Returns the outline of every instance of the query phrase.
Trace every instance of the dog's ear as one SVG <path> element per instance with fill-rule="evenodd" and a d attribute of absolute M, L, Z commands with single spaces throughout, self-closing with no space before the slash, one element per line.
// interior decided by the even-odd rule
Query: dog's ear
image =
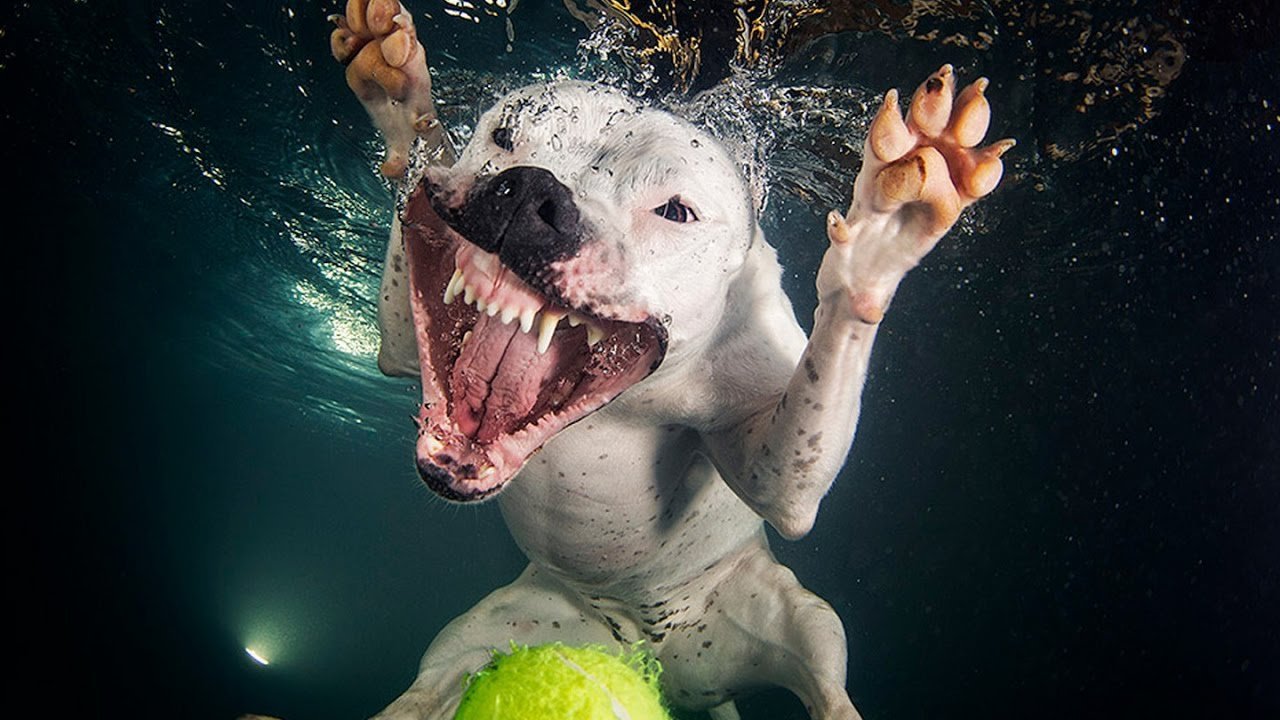
<path fill-rule="evenodd" d="M 785 389 L 805 347 L 807 338 L 796 321 L 791 301 L 782 289 L 782 271 L 775 249 L 766 241 L 760 228 L 756 225 L 746 259 L 730 286 L 726 310 L 717 330 L 716 339 L 710 346 L 715 357 L 711 358 L 717 408 L 713 425 L 721 427 L 733 425 L 767 405 L 773 404 Z"/>
<path fill-rule="evenodd" d="M 408 259 L 404 250 L 402 232 L 399 220 L 396 216 L 392 223 L 392 229 L 385 258 L 379 295 L 378 320 L 380 335 L 378 366 L 383 373 L 389 376 L 418 377 L 419 371 L 418 351 L 410 304 Z"/>

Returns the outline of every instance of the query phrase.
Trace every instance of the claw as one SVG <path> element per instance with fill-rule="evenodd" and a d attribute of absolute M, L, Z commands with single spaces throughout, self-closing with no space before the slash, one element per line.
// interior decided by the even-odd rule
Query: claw
<path fill-rule="evenodd" d="M 884 162 L 893 162 L 904 156 L 916 143 L 904 121 L 898 103 L 898 92 L 891 89 L 886 93 L 882 106 L 873 120 L 868 135 L 869 146 L 877 158 Z"/>
<path fill-rule="evenodd" d="M 985 78 L 980 78 L 961 92 L 956 101 L 949 128 L 951 134 L 961 147 L 973 147 L 983 138 L 989 126 L 991 112 L 989 103 L 983 93 L 990 82 Z"/>
<path fill-rule="evenodd" d="M 908 121 L 925 136 L 931 138 L 939 136 L 944 130 L 950 117 L 954 91 L 954 76 L 953 67 L 949 64 L 945 64 L 920 85 L 912 99 Z"/>

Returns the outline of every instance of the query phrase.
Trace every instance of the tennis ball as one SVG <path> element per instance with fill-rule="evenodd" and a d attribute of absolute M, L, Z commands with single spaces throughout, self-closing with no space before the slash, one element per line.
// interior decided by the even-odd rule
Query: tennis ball
<path fill-rule="evenodd" d="M 510 654 L 496 653 L 491 663 L 468 679 L 468 685 L 453 720 L 671 720 L 661 701 L 658 684 L 661 668 L 656 659 L 637 648 L 620 656 L 595 647 L 573 647 L 557 643 L 530 647 L 513 646 Z"/>

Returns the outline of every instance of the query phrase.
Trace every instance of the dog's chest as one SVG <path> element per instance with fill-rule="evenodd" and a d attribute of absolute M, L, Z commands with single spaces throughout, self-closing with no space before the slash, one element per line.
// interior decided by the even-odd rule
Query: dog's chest
<path fill-rule="evenodd" d="M 669 586 L 702 573 L 760 532 L 760 521 L 728 488 L 702 453 L 697 433 L 677 426 L 643 426 L 611 418 L 607 412 L 590 417 L 559 435 L 521 471 L 498 500 L 510 531 L 529 558 L 584 592 L 642 601 Z"/>

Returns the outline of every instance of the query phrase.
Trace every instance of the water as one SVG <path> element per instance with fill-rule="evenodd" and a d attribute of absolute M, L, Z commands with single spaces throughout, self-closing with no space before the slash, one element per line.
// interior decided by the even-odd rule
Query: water
<path fill-rule="evenodd" d="M 877 344 L 858 443 L 811 536 L 776 551 L 843 616 L 851 641 L 849 688 L 867 718 L 1196 714 L 1273 718 L 1280 709 L 1280 536 L 1280 244 L 1280 98 L 1273 18 L 1259 9 L 1223 18 L 1194 5 L 1064 4 L 1033 18 L 1019 4 L 944 3 L 894 21 L 893 4 L 848 6 L 847 25 L 893 31 L 839 34 L 782 52 L 765 37 L 755 69 L 698 101 L 674 95 L 662 61 L 647 72 L 607 30 L 593 35 L 556 2 L 523 0 L 513 13 L 476 11 L 477 22 L 445 13 L 442 3 L 414 3 L 451 128 L 460 133 L 504 89 L 554 74 L 605 75 L 727 133 L 749 167 L 802 320 L 808 320 L 824 212 L 845 203 L 870 105 L 885 87 L 910 85 L 945 60 L 967 78 L 988 74 L 996 116 L 990 137 L 1017 136 L 1005 183 L 905 281 Z M 64 710 L 226 718 L 247 711 L 313 718 L 369 716 L 402 690 L 434 632 L 523 566 L 493 507 L 453 508 L 430 497 L 410 464 L 416 386 L 380 377 L 374 366 L 374 293 L 392 196 L 376 177 L 377 139 L 327 56 L 325 4 L 164 2 L 124 4 L 20 3 L 0 22 L 10 254 L 11 415 L 22 426 L 10 475 L 19 491 L 10 557 L 18 562 L 17 652 L 26 656 L 23 675 L 48 676 L 65 692 L 36 695 Z M 742 703 L 744 718 L 802 718 L 803 710 L 782 692 Z M 710 53 L 697 86 L 731 63 Z M 243 652 L 249 645 L 273 661 L 263 669 Z"/>

